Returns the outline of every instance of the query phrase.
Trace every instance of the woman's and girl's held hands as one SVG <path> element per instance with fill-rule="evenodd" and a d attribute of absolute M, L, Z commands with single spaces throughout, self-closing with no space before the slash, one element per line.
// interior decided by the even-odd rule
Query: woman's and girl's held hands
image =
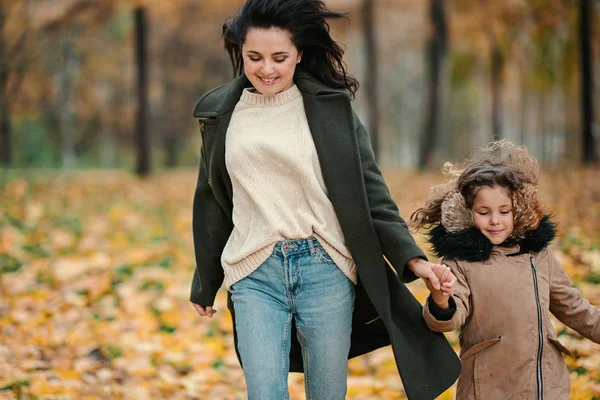
<path fill-rule="evenodd" d="M 455 276 L 447 265 L 443 264 L 432 266 L 432 269 L 441 283 L 443 281 L 441 290 L 436 289 L 428 284 L 427 280 L 426 283 L 431 293 L 431 298 L 439 308 L 446 310 L 449 306 L 449 299 L 453 294 L 454 286 L 457 280 Z"/>
<path fill-rule="evenodd" d="M 441 309 L 447 309 L 449 297 L 453 295 L 454 286 L 457 280 L 449 267 L 444 264 L 435 264 L 420 258 L 415 258 L 408 261 L 408 266 L 414 274 L 423 280 L 430 291 L 433 300 Z"/>
<path fill-rule="evenodd" d="M 408 261 L 408 268 L 417 276 L 423 280 L 430 291 L 432 299 L 440 308 L 444 309 L 448 308 L 448 299 L 453 293 L 453 289 L 456 282 L 456 278 L 451 271 L 449 267 L 443 264 L 435 264 L 420 258 L 414 258 Z M 211 306 L 203 306 L 198 304 L 192 303 L 194 308 L 200 316 L 208 316 L 210 319 L 217 311 Z"/>

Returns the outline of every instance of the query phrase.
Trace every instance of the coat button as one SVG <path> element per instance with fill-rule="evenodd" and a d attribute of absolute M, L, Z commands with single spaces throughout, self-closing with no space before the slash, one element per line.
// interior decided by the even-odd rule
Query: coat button
<path fill-rule="evenodd" d="M 205 125 L 204 123 L 200 123 L 200 127 L 201 133 L 203 133 L 205 129 Z"/>

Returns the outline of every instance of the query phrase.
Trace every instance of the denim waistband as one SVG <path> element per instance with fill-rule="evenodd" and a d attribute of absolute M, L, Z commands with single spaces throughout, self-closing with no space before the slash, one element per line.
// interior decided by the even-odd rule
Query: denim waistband
<path fill-rule="evenodd" d="M 282 255 L 287 255 L 298 254 L 306 252 L 310 252 L 310 254 L 314 254 L 314 249 L 321 247 L 317 239 L 313 235 L 311 237 L 304 239 L 284 241 L 280 241 L 276 243 L 273 249 L 273 254 Z"/>

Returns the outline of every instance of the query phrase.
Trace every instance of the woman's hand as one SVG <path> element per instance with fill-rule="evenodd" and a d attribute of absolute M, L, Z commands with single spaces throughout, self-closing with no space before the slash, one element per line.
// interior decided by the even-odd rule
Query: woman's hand
<path fill-rule="evenodd" d="M 430 291 L 441 291 L 445 296 L 449 296 L 453 294 L 453 289 L 456 282 L 456 278 L 454 275 L 446 265 L 431 263 L 420 258 L 414 258 L 408 261 L 408 267 L 413 273 L 424 281 Z"/>
<path fill-rule="evenodd" d="M 200 316 L 207 316 L 210 318 L 218 311 L 214 310 L 212 306 L 206 306 L 206 307 L 193 303 L 192 304 Z"/>

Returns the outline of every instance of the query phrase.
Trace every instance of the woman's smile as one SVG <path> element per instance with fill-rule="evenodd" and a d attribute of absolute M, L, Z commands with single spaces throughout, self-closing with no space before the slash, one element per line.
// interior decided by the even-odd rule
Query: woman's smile
<path fill-rule="evenodd" d="M 278 78 L 264 78 L 259 76 L 259 78 L 263 84 L 268 85 L 274 84 Z"/>

